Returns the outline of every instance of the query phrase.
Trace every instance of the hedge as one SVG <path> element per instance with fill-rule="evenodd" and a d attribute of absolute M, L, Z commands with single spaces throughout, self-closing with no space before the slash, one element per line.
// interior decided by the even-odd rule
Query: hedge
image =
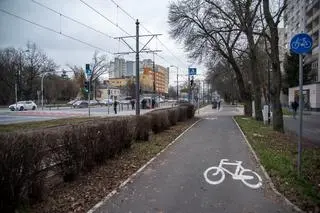
<path fill-rule="evenodd" d="M 27 133 L 16 132 L 4 134 L 0 134 L 0 212 L 13 212 L 22 205 L 31 203 L 36 201 L 42 199 L 46 187 L 44 183 L 47 178 L 47 171 L 54 169 L 64 182 L 73 181 L 81 173 L 90 172 L 91 169 L 104 163 L 108 159 L 113 157 L 122 151 L 129 148 L 133 141 L 148 141 L 151 130 L 155 134 L 163 131 L 174 125 L 179 121 L 183 121 L 194 116 L 194 106 L 189 104 L 168 109 L 156 110 L 144 115 L 97 119 L 93 122 L 82 123 L 77 125 L 69 125 L 64 127 L 48 128 L 31 131 Z"/>

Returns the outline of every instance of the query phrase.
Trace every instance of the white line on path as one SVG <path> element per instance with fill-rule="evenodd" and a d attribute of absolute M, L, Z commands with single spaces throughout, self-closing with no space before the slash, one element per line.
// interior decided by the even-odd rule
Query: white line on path
<path fill-rule="evenodd" d="M 270 177 L 261 163 L 261 162 L 257 155 L 253 149 L 247 138 L 242 130 L 239 125 L 233 117 L 233 120 L 237 126 L 240 131 L 242 135 L 245 140 L 245 141 L 253 155 L 256 161 L 260 167 L 272 190 L 274 191 L 274 193 L 283 199 L 287 205 L 291 207 L 294 211 L 299 212 L 303 212 L 300 208 L 295 205 L 290 201 L 276 189 Z"/>

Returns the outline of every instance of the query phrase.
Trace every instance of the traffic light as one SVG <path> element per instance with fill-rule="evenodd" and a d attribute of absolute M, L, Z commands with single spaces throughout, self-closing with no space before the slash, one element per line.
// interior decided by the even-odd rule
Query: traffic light
<path fill-rule="evenodd" d="M 84 84 L 84 88 L 87 93 L 89 90 L 89 81 L 85 81 Z"/>
<path fill-rule="evenodd" d="M 190 85 L 192 88 L 194 81 L 192 78 L 190 81 Z"/>

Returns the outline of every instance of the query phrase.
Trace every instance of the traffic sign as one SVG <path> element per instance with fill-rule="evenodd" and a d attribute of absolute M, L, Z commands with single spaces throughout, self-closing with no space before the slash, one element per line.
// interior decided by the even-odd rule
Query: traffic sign
<path fill-rule="evenodd" d="M 197 69 L 195 68 L 188 68 L 189 75 L 198 75 L 196 73 Z"/>
<path fill-rule="evenodd" d="M 300 54 L 307 53 L 311 50 L 313 43 L 311 36 L 305 33 L 299 33 L 301 34 L 297 34 L 291 39 L 290 46 L 291 51 L 297 54 Z"/>
<path fill-rule="evenodd" d="M 89 77 L 92 73 L 92 72 L 90 68 L 90 64 L 86 64 L 86 73 Z"/>

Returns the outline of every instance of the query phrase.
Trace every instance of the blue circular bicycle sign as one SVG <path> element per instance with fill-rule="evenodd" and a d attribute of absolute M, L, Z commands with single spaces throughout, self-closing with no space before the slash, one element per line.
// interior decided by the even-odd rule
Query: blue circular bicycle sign
<path fill-rule="evenodd" d="M 305 33 L 300 33 L 302 34 L 297 34 L 291 39 L 290 46 L 291 51 L 297 54 L 301 54 L 309 52 L 311 50 L 313 43 L 311 36 Z"/>

